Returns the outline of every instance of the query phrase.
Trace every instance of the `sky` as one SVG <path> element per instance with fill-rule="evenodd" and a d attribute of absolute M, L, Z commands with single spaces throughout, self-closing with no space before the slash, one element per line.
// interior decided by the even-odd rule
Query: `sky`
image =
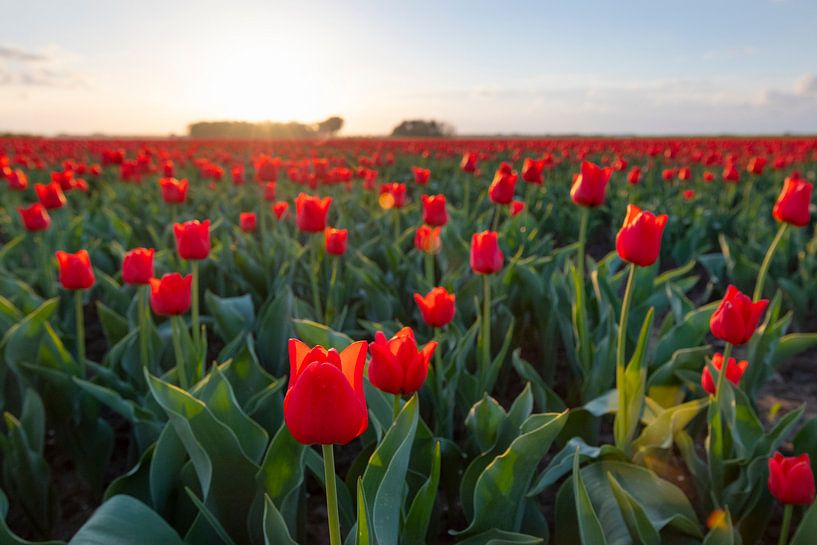
<path fill-rule="evenodd" d="M 66 1 L 0 0 L 4 22 L 0 36 L 0 132 L 142 135 L 184 134 L 189 123 L 202 120 L 320 120 L 336 113 L 345 119 L 344 135 L 385 135 L 403 119 L 432 118 L 451 123 L 460 134 L 519 134 L 592 133 L 681 134 L 817 132 L 817 0 L 683 0 L 485 1 L 299 0 L 168 1 L 80 0 Z"/>

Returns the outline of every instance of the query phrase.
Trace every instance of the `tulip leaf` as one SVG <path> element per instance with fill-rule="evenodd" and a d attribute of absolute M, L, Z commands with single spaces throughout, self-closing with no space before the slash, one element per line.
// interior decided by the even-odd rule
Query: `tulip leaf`
<path fill-rule="evenodd" d="M 107 500 L 82 527 L 69 543 L 69 545 L 174 545 L 185 545 L 178 534 L 157 514 L 144 504 L 136 499 L 125 495 L 120 495 Z"/>
<path fill-rule="evenodd" d="M 243 332 L 249 332 L 255 321 L 255 313 L 251 296 L 247 294 L 242 296 L 225 298 L 219 297 L 208 290 L 205 294 L 205 301 L 208 312 L 214 319 L 216 334 L 227 344 Z"/>
<path fill-rule="evenodd" d="M 480 534 L 457 541 L 457 545 L 539 545 L 545 542 L 543 538 L 496 529 L 491 529 Z"/>
<path fill-rule="evenodd" d="M 366 500 L 364 486 L 360 477 L 357 482 L 357 511 L 356 536 L 355 545 L 370 545 L 371 541 L 371 532 L 369 524 L 368 504 Z"/>
<path fill-rule="evenodd" d="M 403 407 L 396 420 L 385 434 L 382 441 L 371 457 L 362 479 L 365 495 L 370 500 L 371 525 L 375 539 L 378 544 L 397 543 L 398 539 L 405 481 L 409 460 L 418 422 L 418 399 L 415 394 Z"/>
<path fill-rule="evenodd" d="M 520 426 L 520 435 L 514 439 L 506 450 L 491 461 L 477 479 L 473 494 L 473 515 L 469 526 L 461 534 L 472 535 L 494 528 L 511 531 L 519 531 L 521 524 L 523 499 L 529 487 L 537 465 L 545 455 L 566 422 L 568 412 L 559 413 L 533 414 Z M 462 501 L 469 501 L 469 497 L 464 497 Z"/>
<path fill-rule="evenodd" d="M 318 345 L 328 348 L 335 348 L 342 351 L 354 341 L 345 334 L 334 331 L 327 326 L 313 321 L 302 319 L 294 319 L 293 322 L 295 333 L 298 338 L 310 347 Z"/>
<path fill-rule="evenodd" d="M 580 471 L 579 452 L 577 448 L 573 461 L 573 491 L 577 521 L 577 528 L 579 537 L 582 545 L 606 545 L 607 541 L 599 519 L 593 506 L 588 493 Z"/>
<path fill-rule="evenodd" d="M 806 510 L 796 531 L 790 541 L 789 545 L 812 545 L 817 534 L 817 502 L 813 502 L 811 506 Z"/>
<path fill-rule="evenodd" d="M 411 504 L 406 521 L 401 541 L 402 545 L 424 545 L 427 541 L 426 535 L 433 511 L 440 479 L 441 451 L 440 441 L 436 441 L 433 451 L 431 473 L 426 481 L 416 494 Z"/>

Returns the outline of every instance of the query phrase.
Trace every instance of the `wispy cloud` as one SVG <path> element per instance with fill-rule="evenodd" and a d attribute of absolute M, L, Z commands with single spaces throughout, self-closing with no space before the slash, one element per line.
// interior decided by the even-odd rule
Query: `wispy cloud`
<path fill-rule="evenodd" d="M 5 45 L 0 45 L 0 85 L 5 86 L 36 87 L 77 87 L 83 85 L 84 81 L 82 74 L 71 69 L 70 56 L 61 54 L 60 50 L 53 50 L 47 53 L 41 51 L 31 50 Z"/>
<path fill-rule="evenodd" d="M 10 46 L 0 45 L 0 59 L 4 59 L 21 62 L 36 62 L 49 60 L 46 55 L 39 52 L 27 50 Z"/>

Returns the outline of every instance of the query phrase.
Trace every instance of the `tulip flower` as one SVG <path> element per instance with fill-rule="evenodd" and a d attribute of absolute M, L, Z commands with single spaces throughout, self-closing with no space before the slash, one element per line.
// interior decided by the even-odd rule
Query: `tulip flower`
<path fill-rule="evenodd" d="M 419 185 L 426 185 L 430 178 L 430 171 L 429 169 L 413 166 L 411 170 L 413 174 L 415 182 Z"/>
<path fill-rule="evenodd" d="M 489 188 L 489 199 L 496 204 L 505 205 L 510 204 L 514 196 L 515 187 L 518 177 L 514 171 L 508 172 L 497 171 Z"/>
<path fill-rule="evenodd" d="M 691 177 L 691 169 L 688 167 L 681 167 L 680 169 L 679 167 L 677 174 L 677 178 L 681 181 L 688 181 Z"/>
<path fill-rule="evenodd" d="M 149 283 L 154 274 L 154 261 L 155 249 L 135 248 L 124 255 L 122 266 L 122 279 L 125 284 L 134 285 L 145 285 Z"/>
<path fill-rule="evenodd" d="M 12 170 L 6 175 L 7 185 L 10 190 L 20 191 L 25 190 L 28 186 L 28 178 L 24 171 L 18 169 Z"/>
<path fill-rule="evenodd" d="M 59 183 L 52 182 L 48 184 L 35 184 L 35 191 L 40 202 L 47 210 L 62 208 L 67 202 L 62 189 Z"/>
<path fill-rule="evenodd" d="M 279 201 L 271 205 L 271 209 L 275 215 L 277 220 L 281 220 L 288 213 L 289 207 L 289 203 L 285 201 Z"/>
<path fill-rule="evenodd" d="M 359 341 L 351 344 L 339 354 L 336 350 L 316 346 L 311 349 L 299 340 L 289 339 L 290 375 L 288 387 L 284 400 L 284 416 L 287 427 L 295 440 L 306 445 L 318 443 L 322 445 L 330 543 L 334 545 L 341 545 L 340 526 L 339 522 L 333 444 L 346 444 L 362 434 L 368 426 L 368 414 L 363 386 L 363 375 L 367 349 L 366 341 Z"/>
<path fill-rule="evenodd" d="M 169 177 L 167 178 L 162 178 L 159 182 L 164 202 L 168 204 L 180 204 L 185 202 L 189 183 L 187 179 L 178 180 Z"/>
<path fill-rule="evenodd" d="M 575 204 L 587 207 L 595 207 L 599 206 L 604 202 L 607 185 L 613 169 L 609 167 L 602 168 L 588 161 L 582 161 L 580 169 L 580 173 L 574 176 L 573 182 L 570 193 L 572 199 Z"/>
<path fill-rule="evenodd" d="M 36 231 L 43 231 L 49 228 L 51 221 L 50 217 L 45 207 L 39 203 L 35 203 L 27 207 L 19 207 L 18 212 L 23 222 L 25 230 L 33 232 Z"/>
<path fill-rule="evenodd" d="M 761 175 L 765 168 L 767 161 L 768 160 L 764 157 L 757 156 L 759 157 L 752 157 L 749 161 L 747 167 L 747 171 L 752 174 L 757 175 Z"/>
<path fill-rule="evenodd" d="M 154 249 L 136 248 L 126 253 L 123 259 L 122 268 L 122 278 L 124 283 L 131 285 L 138 285 L 142 286 L 149 285 L 154 273 Z M 139 326 L 140 361 L 144 369 L 150 365 L 149 343 L 149 313 L 148 304 L 145 297 L 145 289 L 138 289 L 137 313 Z"/>
<path fill-rule="evenodd" d="M 322 232 L 326 226 L 326 219 L 328 211 L 333 198 L 327 196 L 322 199 L 318 197 L 308 195 L 304 193 L 300 193 L 295 201 L 296 209 L 296 224 L 299 229 L 305 232 L 311 233 Z"/>
<path fill-rule="evenodd" d="M 337 256 L 341 256 L 347 251 L 347 239 L 348 233 L 347 229 L 343 229 L 327 228 L 325 231 L 325 249 L 328 254 Z"/>
<path fill-rule="evenodd" d="M 78 290 L 87 289 L 93 286 L 95 278 L 89 255 L 86 250 L 81 250 L 75 254 L 68 253 L 63 251 L 57 251 L 56 255 L 59 267 L 59 279 L 64 289 L 71 290 Z"/>
<path fill-rule="evenodd" d="M 643 211 L 631 203 L 627 208 L 627 213 L 623 224 L 616 237 L 616 248 L 621 260 L 643 267 L 651 266 L 657 259 L 659 254 L 662 234 L 668 218 L 667 215 L 656 216 L 648 211 Z"/>
<path fill-rule="evenodd" d="M 192 302 L 191 321 L 193 329 L 193 340 L 197 351 L 200 347 L 201 333 L 199 323 L 199 270 L 198 261 L 208 258 L 211 249 L 210 234 L 210 220 L 201 221 L 193 220 L 180 224 L 174 224 L 174 232 L 178 254 L 183 259 L 191 261 L 192 285 Z"/>
<path fill-rule="evenodd" d="M 720 304 L 710 319 L 710 330 L 715 337 L 733 345 L 742 345 L 749 341 L 753 335 L 761 317 L 768 304 L 768 300 L 762 300 L 754 302 L 746 295 L 742 293 L 733 285 L 729 285 L 725 295 Z"/>
<path fill-rule="evenodd" d="M 512 217 L 517 215 L 524 211 L 526 206 L 525 202 L 517 199 L 516 199 L 511 202 L 510 207 L 510 214 Z"/>
<path fill-rule="evenodd" d="M 85 376 L 86 361 L 85 354 L 85 335 L 82 290 L 92 287 L 95 281 L 95 277 L 88 252 L 84 249 L 74 254 L 61 251 L 56 252 L 59 268 L 59 279 L 64 289 L 75 291 L 75 315 L 77 350 L 77 360 L 79 364 L 81 377 Z"/>
<path fill-rule="evenodd" d="M 346 444 L 358 437 L 367 429 L 368 415 L 363 386 L 363 376 L 367 346 L 365 341 L 359 341 L 351 344 L 339 354 L 335 349 L 326 349 L 320 346 L 310 348 L 299 340 L 289 339 L 290 374 L 288 386 L 284 401 L 284 415 L 287 426 L 293 437 L 301 444 L 319 444 L 323 445 Z"/>
<path fill-rule="evenodd" d="M 239 215 L 239 225 L 241 230 L 245 232 L 254 232 L 257 228 L 257 217 L 255 213 L 251 212 L 241 212 Z"/>
<path fill-rule="evenodd" d="M 423 216 L 424 223 L 430 226 L 445 226 L 448 220 L 446 205 L 446 198 L 444 194 L 434 195 L 424 195 L 421 196 Z"/>
<path fill-rule="evenodd" d="M 498 244 L 498 236 L 496 232 L 492 231 L 486 231 L 473 234 L 471 241 L 470 264 L 473 272 L 481 274 L 492 274 L 502 270 L 504 256 Z"/>
<path fill-rule="evenodd" d="M 792 515 L 793 505 L 808 505 L 812 503 L 815 497 L 815 483 L 809 455 L 804 453 L 799 456 L 787 457 L 776 451 L 774 455 L 768 462 L 768 469 L 769 473 L 768 484 L 769 490 L 774 497 L 784 505 L 784 514 L 778 544 L 787 544 Z"/>
<path fill-rule="evenodd" d="M 455 295 L 450 293 L 444 287 L 436 287 L 423 297 L 418 293 L 414 293 L 414 299 L 421 313 L 423 319 L 426 324 L 432 327 L 438 328 L 446 325 L 452 321 L 455 313 Z"/>
<path fill-rule="evenodd" d="M 399 209 L 405 207 L 407 203 L 406 192 L 406 185 L 402 183 L 383 183 L 380 188 L 380 193 L 379 202 L 381 207 L 385 209 L 390 209 L 394 208 Z"/>
<path fill-rule="evenodd" d="M 176 316 L 187 313 L 190 309 L 192 296 L 192 275 L 183 276 L 177 272 L 166 274 L 160 278 L 153 278 L 149 279 L 150 291 L 150 305 L 154 313 L 159 316 Z"/>
<path fill-rule="evenodd" d="M 244 165 L 240 164 L 234 165 L 231 169 L 231 174 L 232 182 L 234 186 L 239 186 L 244 184 L 245 180 L 245 170 Z"/>
<path fill-rule="evenodd" d="M 685 201 L 691 201 L 695 196 L 695 191 L 690 189 L 683 191 L 682 195 Z"/>
<path fill-rule="evenodd" d="M 631 185 L 636 185 L 639 183 L 641 176 L 641 168 L 638 166 L 634 166 L 630 171 L 627 176 L 627 182 Z"/>
<path fill-rule="evenodd" d="M 727 365 L 725 378 L 737 386 L 749 363 L 745 359 L 737 363 L 735 357 L 730 357 Z M 716 386 L 708 366 L 704 366 L 701 377 L 701 384 L 704 390 L 711 395 L 716 395 Z M 723 354 L 717 353 L 712 356 L 711 364 L 721 372 L 723 364 Z"/>
<path fill-rule="evenodd" d="M 771 493 L 776 499 L 785 505 L 808 505 L 812 503 L 815 497 L 815 487 L 814 478 L 808 453 L 793 457 L 786 457 L 777 451 L 768 463 L 769 475 L 768 486 Z"/>
<path fill-rule="evenodd" d="M 264 186 L 264 200 L 270 202 L 274 201 L 276 199 L 277 187 L 276 182 L 266 182 Z"/>
<path fill-rule="evenodd" d="M 724 181 L 727 182 L 735 183 L 739 182 L 740 178 L 740 174 L 736 166 L 732 163 L 727 163 L 724 168 L 722 175 Z"/>
<path fill-rule="evenodd" d="M 786 223 L 798 227 L 803 227 L 809 224 L 810 218 L 810 209 L 813 186 L 811 183 L 802 178 L 791 176 L 786 179 L 782 190 L 773 208 L 773 218 L 779 222 Z"/>
<path fill-rule="evenodd" d="M 712 182 L 715 178 L 715 176 L 713 172 L 709 171 L 705 171 L 703 175 L 703 181 L 707 183 Z"/>
<path fill-rule="evenodd" d="M 522 177 L 525 182 L 540 185 L 544 183 L 544 177 L 543 172 L 545 164 L 545 159 L 536 160 L 530 158 L 526 158 L 523 163 L 522 172 Z"/>
<path fill-rule="evenodd" d="M 200 223 L 197 219 L 183 223 L 178 223 L 174 224 L 174 233 L 176 240 L 177 252 L 182 259 L 189 260 L 202 260 L 208 257 L 211 249 L 210 234 L 209 230 L 210 222 L 208 219 Z"/>
<path fill-rule="evenodd" d="M 468 173 L 475 173 L 477 169 L 477 155 L 474 153 L 465 153 L 462 158 L 460 165 L 462 171 Z"/>
<path fill-rule="evenodd" d="M 426 254 L 435 254 L 439 252 L 441 247 L 440 232 L 440 227 L 430 227 L 427 225 L 422 225 L 417 230 L 415 235 L 414 244 L 416 249 Z"/>
<path fill-rule="evenodd" d="M 413 330 L 409 327 L 405 327 L 388 341 L 381 330 L 376 333 L 374 342 L 370 343 L 369 348 L 372 356 L 368 369 L 368 375 L 372 385 L 384 392 L 399 396 L 412 394 L 420 389 L 426 378 L 430 359 L 437 346 L 437 342 L 432 341 L 425 345 L 422 349 L 418 349 Z"/>

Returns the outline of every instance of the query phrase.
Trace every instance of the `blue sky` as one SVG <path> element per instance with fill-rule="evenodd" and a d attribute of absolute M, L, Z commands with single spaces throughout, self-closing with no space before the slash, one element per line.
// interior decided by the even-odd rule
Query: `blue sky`
<path fill-rule="evenodd" d="M 461 133 L 731 133 L 817 132 L 817 3 L 813 0 L 721 0 L 540 2 L 324 1 L 86 1 L 56 2 L 1 0 L 4 26 L 0 39 L 0 130 L 83 133 L 148 134 L 183 133 L 188 122 L 205 119 L 316 120 L 336 113 L 346 118 L 346 134 L 382 134 L 405 118 L 432 117 L 452 123 Z"/>

